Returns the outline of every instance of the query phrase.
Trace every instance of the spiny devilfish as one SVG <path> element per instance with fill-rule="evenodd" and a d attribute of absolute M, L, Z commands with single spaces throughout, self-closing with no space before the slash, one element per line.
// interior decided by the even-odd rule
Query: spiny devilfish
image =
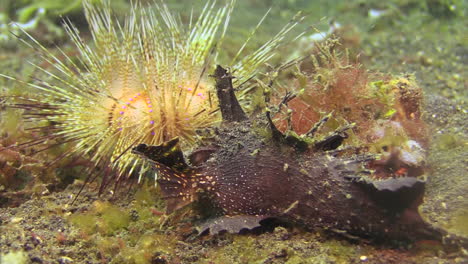
<path fill-rule="evenodd" d="M 192 152 L 186 161 L 179 147 L 177 138 L 157 146 L 140 145 L 133 149 L 134 153 L 152 162 L 155 170 L 160 175 L 158 182 L 167 204 L 168 213 L 194 202 L 203 202 L 202 206 L 194 207 L 214 212 L 206 223 L 198 227 L 200 231 L 208 230 L 213 234 L 223 230 L 237 232 L 244 228 L 250 229 L 259 226 L 263 219 L 273 218 L 300 223 L 310 228 L 319 227 L 352 237 L 362 237 L 394 241 L 426 239 L 444 241 L 450 241 L 450 245 L 463 243 L 466 247 L 466 239 L 456 237 L 425 222 L 418 213 L 417 207 L 421 203 L 424 192 L 424 181 L 413 175 L 396 175 L 382 179 L 376 179 L 371 176 L 376 172 L 367 168 L 371 163 L 380 160 L 385 168 L 393 167 L 395 161 L 400 159 L 398 154 L 390 164 L 385 163 L 386 157 L 354 148 L 352 152 L 342 146 L 352 126 L 338 128 L 327 136 L 314 141 L 309 137 L 299 137 L 279 131 L 272 119 L 270 110 L 248 116 L 244 113 L 233 92 L 232 76 L 219 65 L 215 72 L 218 99 L 222 112 L 223 122 L 212 141 Z M 269 136 L 259 132 L 261 128 L 268 128 Z"/>

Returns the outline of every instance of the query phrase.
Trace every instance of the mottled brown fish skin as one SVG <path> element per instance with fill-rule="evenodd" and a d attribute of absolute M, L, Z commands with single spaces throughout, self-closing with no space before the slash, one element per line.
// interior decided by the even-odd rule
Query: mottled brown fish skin
<path fill-rule="evenodd" d="M 274 217 L 289 221 L 301 223 L 310 228 L 318 227 L 365 237 L 400 239 L 433 239 L 442 235 L 436 230 L 431 228 L 422 220 L 417 211 L 417 207 L 421 201 L 424 190 L 424 183 L 416 180 L 411 186 L 403 187 L 396 193 L 389 191 L 377 195 L 371 185 L 354 181 L 352 176 L 358 175 L 357 170 L 362 164 L 329 155 L 324 152 L 310 152 L 302 153 L 276 145 L 272 142 L 266 142 L 249 131 L 250 122 L 242 122 L 224 128 L 219 137 L 225 140 L 217 142 L 220 147 L 203 166 L 202 173 L 204 179 L 209 179 L 198 186 L 211 197 L 214 205 L 222 209 L 224 215 L 258 215 L 266 217 Z M 392 202 L 399 203 L 392 206 Z"/>

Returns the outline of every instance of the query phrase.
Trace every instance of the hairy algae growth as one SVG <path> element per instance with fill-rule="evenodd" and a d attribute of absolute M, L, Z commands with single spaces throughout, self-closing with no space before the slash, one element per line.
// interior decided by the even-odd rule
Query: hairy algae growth
<path fill-rule="evenodd" d="M 43 151 L 34 155 L 32 150 L 1 152 L 0 201 L 0 255 L 1 261 L 28 259 L 33 262 L 91 263 L 357 263 L 365 261 L 369 263 L 463 263 L 467 257 L 462 253 L 449 253 L 442 251 L 441 245 L 430 241 L 419 241 L 413 244 L 411 249 L 393 249 L 351 240 L 318 230 L 311 233 L 294 226 L 278 227 L 272 232 L 241 235 L 227 234 L 199 237 L 192 232 L 200 217 L 187 208 L 170 217 L 164 216 L 164 201 L 153 187 L 137 187 L 127 197 L 121 193 L 111 198 L 107 188 L 99 199 L 94 190 L 99 187 L 92 184 L 87 186 L 75 204 L 68 205 L 82 185 L 80 180 L 64 189 L 75 178 L 86 179 L 82 169 L 92 166 L 87 157 L 63 160 L 46 169 L 47 164 L 72 145 L 64 144 L 57 148 Z M 461 33 L 467 25 L 460 17 L 461 1 L 393 1 L 386 3 L 375 1 L 348 3 L 336 1 L 276 1 L 272 11 L 264 22 L 265 30 L 258 31 L 251 44 L 264 43 L 256 37 L 274 34 L 281 22 L 276 18 L 290 19 L 299 9 L 310 14 L 309 21 L 325 34 L 330 31 L 326 23 L 316 24 L 322 16 L 336 19 L 340 27 L 334 32 L 342 37 L 341 43 L 348 48 L 351 60 L 358 54 L 366 67 L 396 74 L 411 72 L 425 93 L 425 104 L 422 116 L 430 125 L 429 168 L 427 190 L 422 212 L 431 222 L 460 235 L 466 234 L 466 183 L 464 157 L 466 153 L 466 81 L 462 74 L 468 70 L 463 62 L 466 55 L 466 40 Z M 231 20 L 233 27 L 227 31 L 224 50 L 229 58 L 234 56 L 242 43 L 269 6 L 268 1 L 242 1 L 237 4 Z M 38 79 L 50 81 L 48 76 L 22 62 L 29 59 L 50 71 L 51 65 L 36 56 L 25 46 L 19 45 L 13 37 L 17 49 L 1 50 L 1 73 L 29 82 L 38 83 Z M 5 97 L 1 97 L 2 146 L 8 146 L 24 139 L 32 140 L 39 136 L 25 131 L 19 110 L 3 109 Z M 307 34 L 298 44 L 281 50 L 281 54 L 307 55 L 314 48 Z M 19 94 L 24 88 L 23 84 L 3 79 L 0 83 L 3 95 Z M 66 55 L 76 60 L 76 48 L 66 42 L 60 45 Z M 375 150 L 389 144 L 400 144 L 400 140 L 391 137 L 375 144 Z M 391 80 L 382 82 L 376 79 L 373 86 L 376 90 L 388 88 Z M 253 92 L 256 105 L 264 103 L 262 91 Z M 278 75 L 282 78 L 271 78 L 285 86 L 292 77 Z M 380 116 L 391 116 L 394 108 L 390 102 Z M 328 123 L 326 129 L 333 129 L 341 124 L 336 120 Z M 80 27 L 85 42 L 90 42 L 86 28 Z M 188 23 L 191 14 L 182 12 L 181 20 Z M 60 51 L 50 46 L 51 53 L 63 59 Z M 171 2 L 172 8 L 184 7 L 185 3 Z M 204 131 L 201 135 L 205 138 L 212 136 L 212 131 Z M 295 78 L 299 88 L 302 77 L 297 73 Z M 284 112 L 282 117 L 286 128 L 288 113 Z M 321 110 L 319 117 L 326 116 L 329 109 Z M 323 72 L 323 76 L 332 81 L 334 76 Z M 268 89 L 269 81 L 259 85 Z M 255 47 L 247 47 L 245 51 L 255 51 Z M 325 78 L 320 78 L 323 83 L 331 83 Z M 251 10 L 262 10 L 258 14 Z M 245 12 L 246 17 L 237 16 Z"/>

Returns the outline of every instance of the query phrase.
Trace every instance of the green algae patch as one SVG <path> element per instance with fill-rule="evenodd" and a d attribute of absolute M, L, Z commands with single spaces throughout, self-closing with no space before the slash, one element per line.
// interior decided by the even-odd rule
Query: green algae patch
<path fill-rule="evenodd" d="M 8 109 L 5 109 L 0 112 L 0 131 L 3 133 L 7 132 L 18 131 L 22 132 L 23 128 L 22 127 L 23 123 L 21 119 L 21 112 L 16 109 L 10 109 L 12 108 Z"/>
<path fill-rule="evenodd" d="M 142 229 L 147 228 L 152 228 L 160 225 L 162 221 L 162 217 L 165 205 L 164 201 L 161 198 L 159 192 L 156 191 L 156 189 L 147 184 L 142 184 L 136 192 L 134 196 L 134 200 L 131 204 L 131 208 L 132 208 L 130 213 L 132 220 L 136 220 L 130 224 L 130 228 Z"/>
<path fill-rule="evenodd" d="M 98 223 L 98 231 L 103 234 L 107 234 L 110 235 L 119 230 L 127 227 L 130 221 L 129 214 L 124 211 L 114 206 L 107 202 L 100 205 L 97 211 L 100 216 Z"/>
<path fill-rule="evenodd" d="M 21 251 L 8 252 L 10 253 L 0 255 L 0 263 L 5 264 L 27 264 L 28 262 L 28 257 L 25 251 L 19 250 Z"/>
<path fill-rule="evenodd" d="M 70 222 L 79 228 L 84 232 L 89 235 L 97 231 L 98 232 L 103 235 L 112 235 L 116 232 L 122 229 L 127 228 L 130 222 L 130 217 L 128 213 L 121 209 L 115 206 L 108 202 L 103 202 L 97 201 L 93 203 L 93 209 L 87 212 L 83 213 L 78 213 L 73 215 L 69 217 Z"/>
<path fill-rule="evenodd" d="M 120 237 L 99 237 L 96 241 L 95 245 L 103 257 L 107 259 L 112 259 L 110 263 L 141 264 L 147 264 L 154 263 L 155 260 L 166 260 L 170 256 L 174 254 L 174 249 L 176 246 L 176 239 L 170 235 L 162 234 L 148 234 L 140 236 L 136 244 L 132 246 L 128 244 L 128 241 Z"/>
<path fill-rule="evenodd" d="M 328 260 L 333 260 L 337 263 L 349 263 L 348 261 L 351 259 L 355 258 L 359 255 L 356 252 L 355 248 L 351 247 L 350 248 L 350 244 L 344 241 L 336 240 L 330 240 L 325 243 L 325 251 Z M 313 262 L 316 263 L 318 262 Z"/>
<path fill-rule="evenodd" d="M 450 221 L 449 224 L 448 228 L 455 232 L 457 234 L 466 237 L 468 237 L 468 210 L 461 210 L 455 214 Z"/>
<path fill-rule="evenodd" d="M 370 150 L 377 153 L 381 152 L 382 149 L 386 147 L 393 146 L 401 146 L 405 144 L 408 140 L 407 136 L 400 133 L 399 133 L 392 128 L 388 127 L 383 130 L 384 132 L 384 136 L 380 139 L 373 143 L 369 145 Z"/>
<path fill-rule="evenodd" d="M 87 247 L 95 249 L 100 259 L 109 263 L 143 264 L 169 260 L 176 254 L 175 250 L 177 246 L 178 236 L 170 232 L 171 227 L 165 225 L 165 218 L 160 209 L 163 204 L 158 195 L 155 188 L 149 185 L 143 184 L 135 193 L 131 202 L 126 201 L 124 205 L 117 203 L 112 203 L 105 201 L 97 201 L 93 202 L 88 211 L 75 213 L 68 217 L 68 221 L 76 228 L 78 232 L 73 231 L 78 241 Z"/>
<path fill-rule="evenodd" d="M 95 218 L 96 217 L 89 213 L 78 213 L 71 216 L 70 215 L 69 221 L 74 225 L 80 229 L 82 231 L 87 234 L 91 234 L 95 232 L 96 230 L 96 223 L 94 222 Z"/>
<path fill-rule="evenodd" d="M 260 247 L 263 241 L 255 237 L 249 236 L 237 236 L 227 235 L 232 236 L 233 240 L 232 243 L 226 246 L 211 250 L 208 254 L 208 258 L 205 263 L 263 263 L 266 259 L 271 251 L 270 246 L 265 245 L 262 247 Z"/>
<path fill-rule="evenodd" d="M 197 263 L 286 263 L 290 264 L 309 263 L 351 263 L 358 260 L 361 255 L 367 249 L 357 250 L 345 241 L 331 239 L 324 242 L 318 242 L 318 239 L 323 240 L 322 235 L 309 233 L 291 233 L 291 231 L 283 227 L 276 227 L 272 233 L 266 233 L 256 236 L 251 234 L 247 235 L 239 235 L 225 234 L 217 237 L 213 237 L 212 240 L 217 246 L 211 247 L 204 250 L 203 258 L 199 258 Z"/>
<path fill-rule="evenodd" d="M 173 255 L 177 240 L 173 237 L 169 235 L 163 234 L 148 234 L 142 236 L 138 241 L 136 245 L 132 247 L 125 247 L 117 256 L 111 263 L 141 264 L 158 263 L 166 263 L 164 262 L 156 262 L 159 261 L 164 261 L 168 258 L 167 256 Z"/>
<path fill-rule="evenodd" d="M 465 145 L 465 147 L 468 143 L 468 142 L 463 140 L 461 137 L 453 133 L 448 133 L 440 135 L 436 138 L 435 143 L 434 141 L 436 147 L 441 150 L 448 150 L 459 147 Z"/>

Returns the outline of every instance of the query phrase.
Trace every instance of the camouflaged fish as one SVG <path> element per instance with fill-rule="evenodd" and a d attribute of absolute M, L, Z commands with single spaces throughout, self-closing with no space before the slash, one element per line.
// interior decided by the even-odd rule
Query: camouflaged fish
<path fill-rule="evenodd" d="M 212 235 L 221 231 L 237 232 L 244 228 L 250 229 L 258 226 L 262 220 L 272 218 L 304 225 L 310 228 L 319 227 L 349 236 L 388 240 L 411 240 L 430 239 L 441 240 L 447 236 L 447 232 L 433 227 L 422 219 L 417 209 L 422 201 L 425 185 L 424 181 L 412 175 L 374 180 L 367 165 L 378 160 L 381 167 L 392 166 L 399 157 L 389 157 L 387 164 L 375 155 L 366 153 L 342 154 L 339 148 L 352 126 L 342 127 L 324 138 L 311 144 L 300 138 L 282 133 L 271 120 L 269 112 L 247 117 L 237 100 L 232 87 L 231 75 L 219 65 L 214 75 L 223 122 L 213 142 L 192 152 L 186 161 L 177 144 L 177 138 L 158 146 L 139 145 L 132 151 L 151 161 L 158 174 L 158 182 L 167 205 L 168 213 L 194 202 L 203 203 L 198 208 L 212 212 L 211 218 L 199 227 L 200 231 L 209 230 Z M 258 132 L 260 127 L 268 129 L 270 137 Z"/>

